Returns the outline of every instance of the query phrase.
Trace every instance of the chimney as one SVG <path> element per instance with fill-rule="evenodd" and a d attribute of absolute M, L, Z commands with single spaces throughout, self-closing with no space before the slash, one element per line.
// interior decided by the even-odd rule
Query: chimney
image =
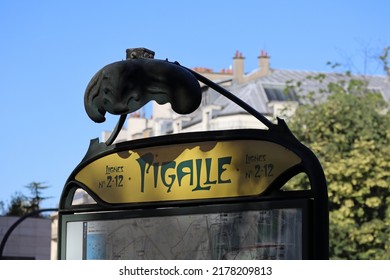
<path fill-rule="evenodd" d="M 260 73 L 261 76 L 265 76 L 269 74 L 270 66 L 269 60 L 270 58 L 267 51 L 261 50 L 260 56 L 258 58 Z"/>
<path fill-rule="evenodd" d="M 244 75 L 244 63 L 245 59 L 242 54 L 242 53 L 237 50 L 234 57 L 233 58 L 233 80 L 239 82 L 239 83 L 243 81 Z"/>

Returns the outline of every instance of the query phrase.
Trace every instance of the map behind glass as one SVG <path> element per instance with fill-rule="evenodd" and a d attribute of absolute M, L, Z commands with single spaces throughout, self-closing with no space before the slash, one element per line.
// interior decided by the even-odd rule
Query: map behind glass
<path fill-rule="evenodd" d="M 132 259 L 137 260 L 150 259 L 167 259 L 171 260 L 178 259 L 302 259 L 302 209 L 274 209 L 272 210 L 257 210 L 240 212 L 184 215 L 126 219 L 84 222 L 86 232 L 84 241 L 86 245 L 84 255 L 88 259 Z"/>

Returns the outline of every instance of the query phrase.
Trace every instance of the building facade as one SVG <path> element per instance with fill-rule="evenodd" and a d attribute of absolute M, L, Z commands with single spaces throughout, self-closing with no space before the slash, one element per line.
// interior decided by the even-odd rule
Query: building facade
<path fill-rule="evenodd" d="M 273 69 L 270 63 L 270 57 L 267 52 L 262 50 L 258 58 L 258 67 L 249 73 L 245 73 L 245 58 L 238 50 L 233 57 L 232 69 L 224 69 L 219 72 L 215 72 L 211 69 L 204 67 L 197 67 L 193 70 L 225 88 L 272 121 L 277 117 L 288 120 L 302 100 L 300 96 L 305 95 L 310 92 L 319 92 L 320 87 L 324 87 L 330 82 L 335 82 L 341 79 L 357 78 L 366 80 L 369 90 L 380 93 L 386 101 L 390 102 L 390 74 L 386 76 L 349 76 L 338 73 L 327 73 L 323 76 L 323 80 L 308 78 L 317 76 L 322 73 L 297 70 Z M 177 133 L 181 133 L 198 131 L 255 128 L 260 129 L 265 128 L 259 121 L 240 107 L 217 92 L 201 83 L 203 96 L 201 106 L 194 112 L 188 115 L 180 115 L 171 110 L 170 104 L 160 105 L 154 102 L 152 106 L 152 112 L 150 117 L 146 117 L 138 111 L 128 116 L 127 127 L 123 128 L 116 140 L 118 142 L 148 137 Z M 291 81 L 300 82 L 300 90 L 299 94 L 292 89 L 286 91 L 286 87 Z M 106 130 L 102 135 L 102 141 L 106 141 L 112 132 Z M 320 100 L 324 96 L 317 96 Z"/>

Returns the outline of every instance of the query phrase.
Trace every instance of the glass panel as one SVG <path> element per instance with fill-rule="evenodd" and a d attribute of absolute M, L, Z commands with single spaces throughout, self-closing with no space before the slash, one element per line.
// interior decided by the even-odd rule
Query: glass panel
<path fill-rule="evenodd" d="M 84 250 L 78 254 L 86 259 L 182 259 L 302 259 L 302 209 L 291 209 L 254 210 L 238 212 L 202 214 L 156 217 L 95 221 L 84 222 L 84 228 L 79 233 L 83 238 L 83 245 L 79 250 Z"/>
<path fill-rule="evenodd" d="M 290 92 L 285 92 L 284 88 L 272 87 L 264 87 L 264 89 L 269 101 L 297 101 L 297 98 L 295 92 L 292 90 L 288 91 Z"/>
<path fill-rule="evenodd" d="M 75 193 L 73 198 L 72 205 L 84 205 L 93 204 L 97 204 L 95 200 L 85 191 L 82 189 L 77 189 Z"/>

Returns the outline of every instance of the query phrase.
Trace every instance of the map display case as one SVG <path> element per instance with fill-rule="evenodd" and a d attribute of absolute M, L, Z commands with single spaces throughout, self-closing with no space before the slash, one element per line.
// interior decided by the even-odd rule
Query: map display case
<path fill-rule="evenodd" d="M 89 214 L 66 216 L 65 221 L 67 230 L 66 251 L 65 259 L 107 259 L 116 260 L 131 259 L 135 260 L 152 259 L 275 259 L 302 259 L 308 257 L 307 247 L 308 233 L 302 226 L 308 222 L 308 206 L 305 201 L 298 201 L 286 207 L 277 203 L 250 203 L 246 205 L 237 204 L 213 206 L 207 206 L 200 209 L 193 207 L 182 209 L 147 210 L 142 213 L 136 211 L 128 212 L 105 213 L 90 216 Z M 276 207 L 270 210 L 270 206 Z"/>

